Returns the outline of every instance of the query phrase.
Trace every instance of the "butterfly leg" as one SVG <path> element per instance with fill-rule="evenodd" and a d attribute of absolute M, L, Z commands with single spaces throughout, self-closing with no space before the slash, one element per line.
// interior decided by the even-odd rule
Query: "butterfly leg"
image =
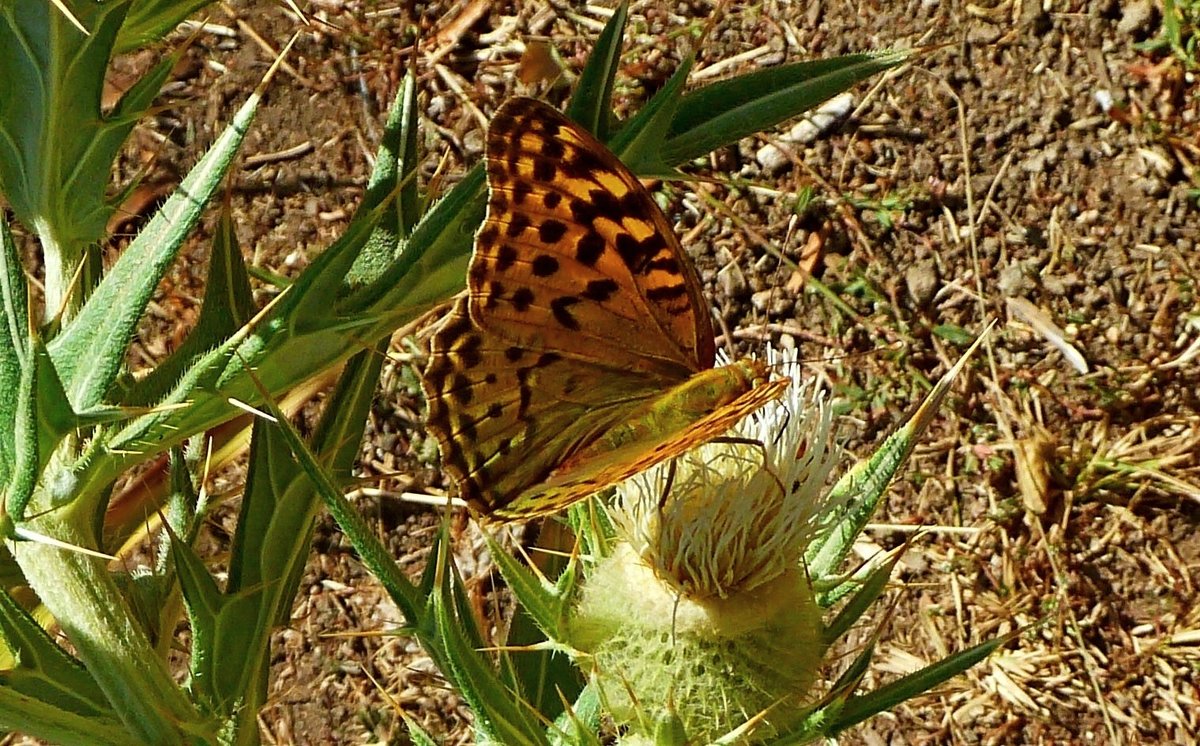
<path fill-rule="evenodd" d="M 778 445 L 784 434 L 785 434 L 790 423 L 790 418 L 792 414 L 790 408 L 786 407 L 781 408 L 784 416 L 782 424 L 776 428 L 775 433 L 774 444 Z"/>
<path fill-rule="evenodd" d="M 745 438 L 733 436 L 720 436 L 708 442 L 713 443 L 736 444 L 753 446 L 760 450 L 762 457 L 762 466 L 771 476 L 780 490 L 782 494 L 786 494 L 787 490 L 777 474 L 768 465 L 769 459 L 766 444 L 759 440 L 751 438 Z"/>
<path fill-rule="evenodd" d="M 658 505 L 658 510 L 660 515 L 670 494 L 676 474 L 677 462 L 677 458 L 673 458 L 668 461 L 666 481 Z"/>

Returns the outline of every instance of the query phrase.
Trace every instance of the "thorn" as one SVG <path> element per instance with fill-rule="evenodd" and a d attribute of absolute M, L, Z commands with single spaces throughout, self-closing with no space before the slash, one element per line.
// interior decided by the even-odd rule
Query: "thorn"
<path fill-rule="evenodd" d="M 271 423 L 278 424 L 279 420 L 272 415 L 256 408 L 249 404 L 237 399 L 231 397 L 226 400 L 231 406 L 242 410 L 250 414 L 261 418 Z"/>
<path fill-rule="evenodd" d="M 105 553 L 71 544 L 17 525 L 13 530 L 14 535 L 19 539 L 30 541 L 89 556 L 110 561 L 117 558 Z"/>

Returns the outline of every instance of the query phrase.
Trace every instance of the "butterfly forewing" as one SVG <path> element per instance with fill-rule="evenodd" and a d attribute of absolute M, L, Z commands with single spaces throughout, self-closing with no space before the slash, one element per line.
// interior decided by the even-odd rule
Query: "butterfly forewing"
<path fill-rule="evenodd" d="M 590 135 L 547 105 L 531 99 L 512 99 L 492 119 L 487 140 L 489 195 L 488 215 L 478 235 L 468 283 L 472 298 L 472 316 L 480 326 L 515 342 L 535 346 L 552 342 L 557 351 L 599 365 L 632 364 L 676 381 L 712 365 L 712 331 L 698 280 L 661 211 L 629 170 Z"/>

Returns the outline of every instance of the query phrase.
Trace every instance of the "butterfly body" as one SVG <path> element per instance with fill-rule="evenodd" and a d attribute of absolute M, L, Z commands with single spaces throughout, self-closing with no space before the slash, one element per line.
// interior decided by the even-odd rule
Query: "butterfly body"
<path fill-rule="evenodd" d="M 479 513 L 494 520 L 518 520 L 559 511 L 567 505 L 724 433 L 737 421 L 780 395 L 788 381 L 771 381 L 763 363 L 745 359 L 714 368 L 714 339 L 698 277 L 662 214 L 640 182 L 599 141 L 547 105 L 530 99 L 511 99 L 495 115 L 487 136 L 488 214 L 477 235 L 468 277 L 468 293 L 459 299 L 434 334 L 423 384 L 429 404 L 428 427 L 440 442 L 445 470 L 456 480 L 461 497 Z"/>
<path fill-rule="evenodd" d="M 684 381 L 641 405 L 640 410 L 631 413 L 621 422 L 615 424 L 596 437 L 595 441 L 564 462 L 561 468 L 569 469 L 605 454 L 618 452 L 623 448 L 635 447 L 640 450 L 654 452 L 666 435 L 691 427 L 710 413 L 736 400 L 753 389 L 756 384 L 766 384 L 768 373 L 756 360 L 742 360 L 728 365 L 696 372 Z"/>

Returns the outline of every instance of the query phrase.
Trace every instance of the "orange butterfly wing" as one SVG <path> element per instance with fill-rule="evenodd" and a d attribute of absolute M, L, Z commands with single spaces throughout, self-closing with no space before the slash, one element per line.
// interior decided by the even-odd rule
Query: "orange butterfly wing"
<path fill-rule="evenodd" d="M 744 362 L 713 371 L 713 334 L 699 280 L 661 211 L 639 181 L 596 139 L 543 102 L 520 98 L 505 102 L 493 119 L 487 136 L 488 214 L 479 231 L 468 275 L 468 296 L 461 298 L 435 332 L 423 384 L 429 404 L 428 426 L 440 442 L 445 469 L 457 482 L 461 496 L 479 513 L 503 520 L 523 519 L 552 512 L 721 434 L 743 417 L 781 394 L 787 381 L 767 381 L 762 365 Z"/>

